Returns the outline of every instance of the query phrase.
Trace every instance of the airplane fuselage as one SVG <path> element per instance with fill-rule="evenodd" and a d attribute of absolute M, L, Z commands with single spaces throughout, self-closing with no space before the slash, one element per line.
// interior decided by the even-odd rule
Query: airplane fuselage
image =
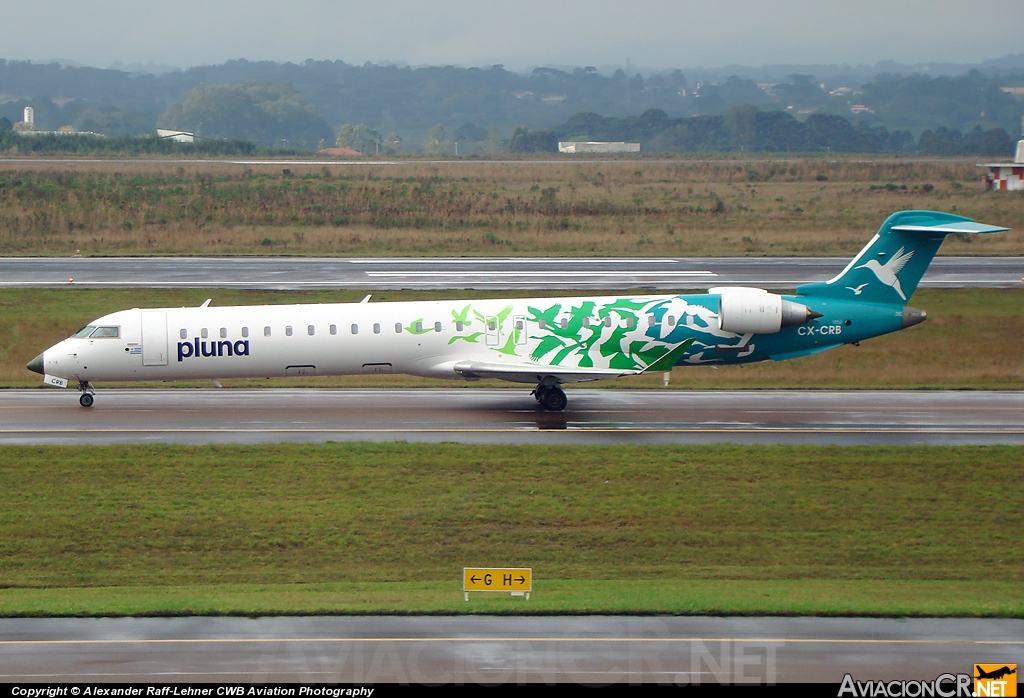
<path fill-rule="evenodd" d="M 784 296 L 822 314 L 819 318 L 769 334 L 737 333 L 718 329 L 719 296 L 715 294 L 518 299 L 145 309 L 124 310 L 96 319 L 88 326 L 109 329 L 91 337 L 71 337 L 46 350 L 42 358 L 46 375 L 89 382 L 392 373 L 460 379 L 454 367 L 461 362 L 618 369 L 626 373 L 643 371 L 661 354 L 692 340 L 675 365 L 734 364 L 804 355 L 901 329 L 906 324 L 903 306 Z"/>
<path fill-rule="evenodd" d="M 534 395 L 546 409 L 557 411 L 567 406 L 562 384 L 668 370 L 677 365 L 724 365 L 796 358 L 902 329 L 925 320 L 925 313 L 905 305 L 945 236 L 1006 231 L 951 214 L 929 211 L 905 211 L 892 214 L 858 255 L 832 280 L 799 285 L 794 295 L 784 296 L 753 288 L 718 288 L 699 294 L 226 307 L 131 309 L 104 316 L 36 357 L 26 367 L 43 375 L 46 384 L 64 387 L 77 379 L 83 407 L 93 405 L 91 382 L 396 373 L 469 380 L 491 378 L 536 385 Z"/>

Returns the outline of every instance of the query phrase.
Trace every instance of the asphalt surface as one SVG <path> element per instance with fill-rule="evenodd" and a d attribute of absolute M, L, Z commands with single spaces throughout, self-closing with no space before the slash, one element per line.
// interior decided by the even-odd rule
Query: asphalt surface
<path fill-rule="evenodd" d="M 75 390 L 44 389 L 0 391 L 0 444 L 234 443 L 319 442 L 344 440 L 442 442 L 494 444 L 724 443 L 765 444 L 1024 444 L 1024 391 L 723 391 L 568 389 L 569 407 L 561 414 L 542 411 L 527 389 L 214 389 L 101 389 L 92 408 L 80 408 Z"/>
<path fill-rule="evenodd" d="M 0 287 L 125 287 L 295 289 L 566 289 L 612 289 L 635 288 L 661 290 L 704 289 L 720 285 L 748 285 L 772 289 L 791 289 L 800 284 L 831 279 L 850 261 L 846 258 L 766 258 L 744 257 L 704 258 L 311 258 L 290 257 L 104 258 L 6 258 L 0 258 Z M 937 257 L 922 280 L 921 287 L 973 287 L 1004 288 L 1020 286 L 1024 275 L 1024 257 Z"/>
<path fill-rule="evenodd" d="M 974 663 L 1024 664 L 1024 621 L 992 619 L 885 619 L 650 617 L 334 617 L 126 619 L 0 619 L 0 683 L 75 682 L 363 683 L 658 683 L 662 684 L 840 682 L 846 672 L 857 680 L 931 680 L 943 673 L 972 673 Z"/>

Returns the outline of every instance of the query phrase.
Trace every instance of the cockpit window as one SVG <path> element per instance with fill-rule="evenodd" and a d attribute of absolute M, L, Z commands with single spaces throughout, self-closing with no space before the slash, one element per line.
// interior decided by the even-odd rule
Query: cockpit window
<path fill-rule="evenodd" d="M 95 326 L 87 326 L 82 328 L 73 335 L 71 336 L 74 338 L 84 338 L 89 336 L 96 328 Z"/>
<path fill-rule="evenodd" d="M 94 332 L 90 336 L 90 338 L 118 338 L 119 334 L 119 327 L 102 326 L 96 328 Z"/>

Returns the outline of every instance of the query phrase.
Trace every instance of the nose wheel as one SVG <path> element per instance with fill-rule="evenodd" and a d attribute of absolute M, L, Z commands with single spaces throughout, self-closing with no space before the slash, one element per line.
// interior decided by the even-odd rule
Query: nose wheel
<path fill-rule="evenodd" d="M 82 381 L 79 386 L 79 388 L 82 392 L 79 399 L 80 405 L 85 408 L 89 408 L 93 406 L 95 398 L 94 397 L 94 391 L 90 384 L 86 381 Z"/>
<path fill-rule="evenodd" d="M 539 385 L 533 392 L 535 398 L 545 410 L 556 412 L 563 411 L 567 405 L 567 397 L 564 391 L 558 385 Z"/>

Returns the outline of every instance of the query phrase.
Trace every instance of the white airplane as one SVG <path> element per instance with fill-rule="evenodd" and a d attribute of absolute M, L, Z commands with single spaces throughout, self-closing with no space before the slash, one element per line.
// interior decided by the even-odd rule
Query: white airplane
<path fill-rule="evenodd" d="M 561 384 L 670 370 L 675 365 L 728 364 L 796 358 L 905 328 L 925 320 L 925 313 L 905 305 L 946 234 L 983 233 L 1006 230 L 949 214 L 925 211 L 905 211 L 891 215 L 873 239 L 841 273 L 829 281 L 800 286 L 795 295 L 783 296 L 752 288 L 716 288 L 705 294 L 368 303 L 369 295 L 361 303 L 223 307 L 131 309 L 101 317 L 33 359 L 27 368 L 44 375 L 44 384 L 61 387 L 77 380 L 82 407 L 93 406 L 93 382 L 396 373 L 470 380 L 493 378 L 535 385 L 534 396 L 546 410 L 562 411 L 568 402 Z M 879 276 L 878 267 L 892 273 Z"/>

